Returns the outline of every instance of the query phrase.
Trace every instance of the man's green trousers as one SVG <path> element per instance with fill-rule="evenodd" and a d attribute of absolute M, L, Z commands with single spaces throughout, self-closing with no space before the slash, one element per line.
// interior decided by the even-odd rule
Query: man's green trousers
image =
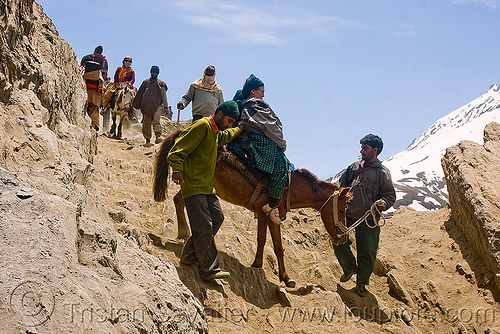
<path fill-rule="evenodd" d="M 355 233 L 357 253 L 357 261 L 351 250 L 352 241 L 348 238 L 345 244 L 337 246 L 333 246 L 335 254 L 345 274 L 348 273 L 357 267 L 357 284 L 369 284 L 369 280 L 374 268 L 379 241 L 380 227 L 371 228 L 367 226 L 365 222 L 363 222 L 355 228 Z M 354 224 L 355 220 L 347 218 L 347 225 L 348 227 Z M 373 220 L 368 222 L 373 225 Z"/>

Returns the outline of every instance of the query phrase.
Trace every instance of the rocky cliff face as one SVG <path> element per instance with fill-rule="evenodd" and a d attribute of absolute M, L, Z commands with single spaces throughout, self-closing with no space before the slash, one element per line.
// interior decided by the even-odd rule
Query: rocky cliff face
<path fill-rule="evenodd" d="M 500 170 L 498 166 L 500 162 L 500 123 L 491 122 L 484 130 L 484 146 L 470 141 L 463 141 L 452 147 L 448 148 L 442 160 L 442 164 L 445 174 L 449 197 L 449 201 L 452 211 L 452 218 L 461 229 L 466 237 L 472 244 L 476 252 L 485 262 L 487 269 L 483 278 L 484 284 L 494 280 L 496 286 L 500 288 Z"/>
<path fill-rule="evenodd" d="M 86 94 L 84 83 L 78 69 L 78 58 L 68 43 L 59 36 L 55 27 L 39 5 L 31 0 L 0 0 L 0 256 L 2 267 L 0 274 L 0 326 L 3 332 L 41 333 L 86 332 L 121 333 L 125 332 L 146 333 L 207 332 L 207 326 L 203 311 L 199 303 L 179 279 L 175 267 L 141 250 L 133 237 L 127 239 L 116 231 L 105 207 L 94 192 L 94 167 L 92 163 L 97 150 L 97 134 L 89 129 L 89 120 L 84 113 Z"/>
<path fill-rule="evenodd" d="M 56 130 L 58 125 L 65 121 L 80 127 L 87 123 L 82 112 L 82 107 L 85 101 L 85 88 L 82 80 L 76 74 L 78 70 L 78 61 L 75 53 L 65 40 L 59 37 L 57 30 L 50 19 L 42 13 L 42 8 L 32 0 L 1 0 L 0 5 L 1 10 L 0 19 L 0 28 L 2 29 L 0 49 L 0 100 L 4 103 L 10 103 L 13 92 L 26 90 L 33 91 L 43 107 L 49 111 L 48 125 L 52 130 Z"/>
<path fill-rule="evenodd" d="M 36 177 L 50 189 L 60 180 L 70 180 L 75 178 L 75 174 L 84 170 L 96 152 L 96 137 L 89 131 L 85 131 L 88 120 L 84 118 L 84 105 L 86 97 L 84 82 L 78 74 L 78 61 L 75 53 L 65 40 L 59 37 L 55 27 L 39 5 L 29 0 L 0 1 L 1 14 L 0 19 L 0 114 L 2 118 L 0 128 L 2 160 L 8 168 L 22 175 L 28 175 Z M 47 174 L 55 174 L 55 179 L 51 178 L 49 182 L 44 182 L 47 178 Z M 51 169 L 45 169 L 48 163 Z"/>

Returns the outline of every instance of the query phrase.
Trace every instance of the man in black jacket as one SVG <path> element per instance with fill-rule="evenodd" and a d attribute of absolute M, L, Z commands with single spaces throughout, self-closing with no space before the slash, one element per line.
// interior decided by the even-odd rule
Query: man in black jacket
<path fill-rule="evenodd" d="M 389 170 L 377 159 L 383 148 L 383 143 L 380 137 L 370 134 L 360 139 L 362 159 L 350 165 L 339 179 L 340 187 L 350 187 L 354 198 L 347 206 L 346 214 L 348 227 L 352 225 L 359 219 L 375 204 L 380 211 L 387 210 L 395 203 L 396 196 Z M 365 223 L 361 223 L 355 230 L 357 249 L 357 262 L 350 248 L 352 241 L 348 239 L 344 245 L 333 246 L 335 253 L 344 273 L 340 279 L 341 283 L 349 280 L 353 274 L 357 274 L 357 282 L 356 293 L 363 298 L 368 294 L 365 285 L 369 285 L 369 279 L 373 271 L 379 242 L 380 227 L 371 228 Z M 376 223 L 372 221 L 370 222 L 372 226 Z"/>
<path fill-rule="evenodd" d="M 152 126 L 156 137 L 155 143 L 161 143 L 162 128 L 160 122 L 162 107 L 162 103 L 165 108 L 169 107 L 166 94 L 168 87 L 163 81 L 158 79 L 159 71 L 160 71 L 158 66 L 154 65 L 150 69 L 151 77 L 143 81 L 138 91 L 133 103 L 133 107 L 140 110 L 143 115 L 142 128 L 143 135 L 146 141 L 144 145 L 146 147 L 154 146 L 150 141 L 152 135 L 151 128 Z"/>

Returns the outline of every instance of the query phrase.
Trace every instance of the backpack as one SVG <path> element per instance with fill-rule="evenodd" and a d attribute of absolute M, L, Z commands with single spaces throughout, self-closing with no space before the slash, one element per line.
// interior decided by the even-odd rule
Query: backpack
<path fill-rule="evenodd" d="M 90 55 L 85 56 L 82 61 L 84 66 L 85 72 L 86 73 L 92 72 L 95 71 L 100 71 L 103 66 L 104 66 L 104 62 L 102 58 L 97 57 L 93 54 L 88 54 Z M 93 89 L 97 89 L 101 86 L 99 80 L 97 80 L 85 79 L 87 87 Z"/>
<path fill-rule="evenodd" d="M 99 70 L 104 67 L 104 62 L 102 58 L 97 57 L 93 54 L 88 54 L 90 55 L 85 56 L 83 60 L 84 62 L 85 73 L 94 71 Z"/>

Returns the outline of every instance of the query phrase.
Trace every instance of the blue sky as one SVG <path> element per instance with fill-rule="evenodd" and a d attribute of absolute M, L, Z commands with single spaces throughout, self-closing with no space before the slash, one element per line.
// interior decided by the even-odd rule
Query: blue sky
<path fill-rule="evenodd" d="M 200 77 L 205 67 L 211 63 L 217 67 L 216 79 L 223 89 L 225 100 L 230 99 L 252 72 L 262 79 L 266 89 L 265 97 L 282 121 L 288 146 L 287 157 L 299 168 L 306 168 L 323 179 L 339 171 L 357 159 L 359 154 L 359 139 L 369 132 L 383 137 L 385 147 L 379 159 L 384 159 L 403 150 L 436 120 L 479 96 L 500 81 L 500 42 L 500 0 L 371 0 L 349 1 L 317 0 L 261 0 L 253 1 L 227 0 L 153 0 L 149 1 L 107 0 L 94 1 L 40 0 L 45 12 L 53 21 L 62 37 L 68 41 L 80 58 L 102 44 L 112 75 L 125 56 L 131 56 L 138 84 L 149 76 L 149 70 L 152 64 L 160 66 L 160 77 L 169 87 L 167 97 L 173 109 L 192 81 Z M 181 113 L 181 119 L 190 119 L 189 107 Z"/>

